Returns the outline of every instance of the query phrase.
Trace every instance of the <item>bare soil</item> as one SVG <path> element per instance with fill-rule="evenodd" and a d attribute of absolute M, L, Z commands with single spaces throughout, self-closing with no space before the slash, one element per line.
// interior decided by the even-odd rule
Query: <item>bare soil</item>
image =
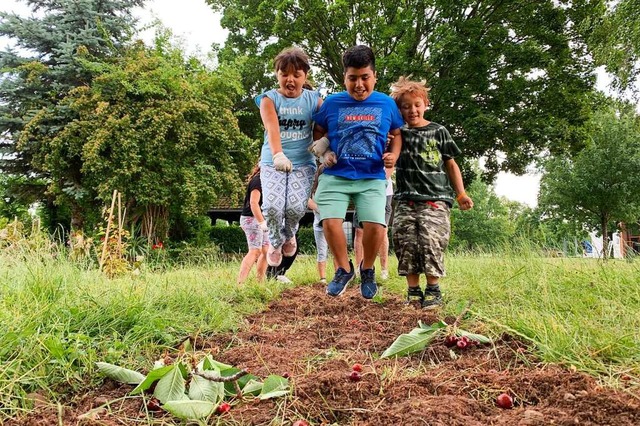
<path fill-rule="evenodd" d="M 228 414 L 212 416 L 208 424 L 289 425 L 302 418 L 311 424 L 366 425 L 612 425 L 640 425 L 640 395 L 636 386 L 614 389 L 600 386 L 593 377 L 561 367 L 540 362 L 523 342 L 505 335 L 490 345 L 451 350 L 441 340 L 433 343 L 424 351 L 407 357 L 380 360 L 378 356 L 400 335 L 416 327 L 419 320 L 428 324 L 439 321 L 438 312 L 429 312 L 405 305 L 401 297 L 386 295 L 383 304 L 365 301 L 354 286 L 338 299 L 326 297 L 323 284 L 299 287 L 286 291 L 263 312 L 247 318 L 238 331 L 196 340 L 196 349 L 213 355 L 215 359 L 248 370 L 255 375 L 263 378 L 270 374 L 289 375 L 293 390 L 293 397 L 262 401 L 248 399 L 232 401 L 232 409 Z M 7 421 L 6 425 L 92 425 L 175 424 L 167 413 L 149 413 L 140 397 L 127 397 L 132 387 L 115 383 L 107 379 L 101 387 L 86 394 L 73 394 L 61 405 L 49 403 L 37 395 L 33 395 L 35 409 L 23 417 Z M 496 396 L 505 391 L 513 396 L 515 405 L 511 410 L 496 407 Z M 361 381 L 353 382 L 348 377 L 354 362 L 364 366 Z M 481 324 L 463 323 L 476 331 L 482 332 Z"/>

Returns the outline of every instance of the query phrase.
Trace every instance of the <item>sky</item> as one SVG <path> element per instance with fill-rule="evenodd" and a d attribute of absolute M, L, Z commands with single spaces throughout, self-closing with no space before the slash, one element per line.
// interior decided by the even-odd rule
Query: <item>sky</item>
<path fill-rule="evenodd" d="M 157 19 L 165 26 L 171 29 L 174 34 L 182 43 L 188 54 L 197 56 L 204 59 L 212 43 L 224 44 L 227 33 L 219 24 L 220 14 L 216 13 L 202 0 L 151 0 L 146 2 L 144 9 L 138 9 L 133 13 L 139 18 L 142 25 L 150 24 Z M 537 205 L 537 197 L 539 189 L 540 175 L 534 173 L 518 176 L 508 173 L 499 173 L 494 188 L 497 195 L 532 206 Z M 16 0 L 2 0 L 1 11 L 11 11 L 21 14 L 30 15 L 30 9 L 23 3 Z M 610 80 L 602 71 L 598 76 L 598 88 L 606 91 Z M 140 37 L 144 40 L 150 42 L 154 36 L 153 29 L 141 32 Z M 0 48 L 4 48 L 8 41 L 0 36 Z"/>

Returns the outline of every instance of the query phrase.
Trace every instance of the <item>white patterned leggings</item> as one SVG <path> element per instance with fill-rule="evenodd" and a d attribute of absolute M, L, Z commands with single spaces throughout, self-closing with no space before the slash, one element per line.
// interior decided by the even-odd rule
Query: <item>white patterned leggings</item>
<path fill-rule="evenodd" d="M 297 230 L 299 221 L 305 214 L 312 184 L 315 173 L 315 167 L 310 165 L 297 166 L 289 173 L 277 171 L 270 165 L 261 165 L 260 176 L 263 196 L 262 211 L 269 229 L 269 240 L 271 245 L 276 248 L 280 248 L 286 240 L 292 238 Z"/>

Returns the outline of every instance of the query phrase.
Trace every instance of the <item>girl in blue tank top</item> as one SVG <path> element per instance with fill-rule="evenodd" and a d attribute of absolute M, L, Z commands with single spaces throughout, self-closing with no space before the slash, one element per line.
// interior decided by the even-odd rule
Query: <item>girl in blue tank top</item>
<path fill-rule="evenodd" d="M 312 116 L 319 108 L 322 102 L 318 92 L 304 88 L 310 67 L 306 53 L 300 48 L 289 48 L 282 51 L 275 59 L 275 70 L 279 88 L 271 90 L 258 96 L 255 100 L 260 109 L 260 113 L 265 130 L 264 141 L 261 152 L 261 170 L 260 175 L 263 194 L 262 210 L 269 230 L 269 239 L 270 243 L 267 254 L 267 261 L 270 266 L 278 266 L 282 260 L 282 256 L 294 256 L 297 247 L 295 236 L 299 222 L 305 213 L 316 167 L 314 156 L 308 150 L 312 142 Z"/>

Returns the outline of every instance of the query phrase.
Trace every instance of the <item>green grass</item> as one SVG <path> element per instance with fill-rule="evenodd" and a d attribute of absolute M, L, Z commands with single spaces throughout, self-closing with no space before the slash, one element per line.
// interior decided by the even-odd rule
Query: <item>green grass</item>
<path fill-rule="evenodd" d="M 44 390 L 53 398 L 58 394 L 95 385 L 102 378 L 95 372 L 95 361 L 105 361 L 139 370 L 147 369 L 164 349 L 174 347 L 185 335 L 206 334 L 235 329 L 243 316 L 261 310 L 265 303 L 277 297 L 286 286 L 275 282 L 262 285 L 251 279 L 240 289 L 234 283 L 240 261 L 212 261 L 190 266 L 143 270 L 141 274 L 110 280 L 95 270 L 81 267 L 67 260 L 62 251 L 24 250 L 0 252 L 0 420 L 29 408 L 24 397 L 27 393 Z M 593 374 L 614 385 L 620 374 L 640 375 L 640 310 L 639 263 L 617 260 L 604 263 L 593 259 L 542 258 L 529 250 L 480 255 L 460 254 L 447 256 L 448 276 L 441 281 L 449 314 L 456 314 L 459 306 L 473 300 L 470 311 L 477 327 L 494 336 L 507 332 L 529 339 L 543 361 L 562 363 Z M 298 284 L 316 282 L 315 258 L 302 255 L 288 275 Z M 406 283 L 398 276 L 385 283 L 384 291 L 404 294 Z M 396 258 L 390 257 L 392 277 Z"/>

